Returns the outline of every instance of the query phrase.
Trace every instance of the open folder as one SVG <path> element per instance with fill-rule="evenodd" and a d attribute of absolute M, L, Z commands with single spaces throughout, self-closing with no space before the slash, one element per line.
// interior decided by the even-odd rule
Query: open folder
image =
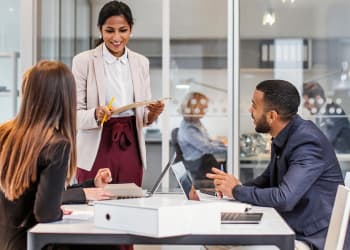
<path fill-rule="evenodd" d="M 158 100 L 153 100 L 137 102 L 132 103 L 121 107 L 116 107 L 118 108 L 113 107 L 111 111 L 114 114 L 118 114 L 126 111 L 132 109 L 143 106 L 145 106 L 149 104 L 156 103 L 158 101 L 170 100 L 171 98 L 169 97 L 165 97 L 167 98 L 162 98 Z"/>

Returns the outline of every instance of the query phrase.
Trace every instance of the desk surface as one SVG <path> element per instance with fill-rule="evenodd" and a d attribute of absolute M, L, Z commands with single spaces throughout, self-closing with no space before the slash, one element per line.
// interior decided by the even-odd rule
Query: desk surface
<path fill-rule="evenodd" d="M 61 221 L 53 223 L 39 224 L 33 227 L 28 233 L 28 250 L 37 250 L 50 243 L 57 243 L 68 244 L 72 243 L 95 244 L 169 244 L 192 245 L 200 245 L 204 244 L 209 245 L 276 245 L 281 249 L 290 250 L 294 250 L 294 241 L 295 237 L 294 233 L 275 210 L 271 208 L 259 207 L 253 207 L 252 212 L 263 212 L 264 214 L 260 224 L 222 224 L 219 232 L 212 232 L 209 227 L 207 232 L 199 234 L 192 234 L 179 236 L 159 238 L 144 236 L 130 234 L 124 231 L 113 230 L 98 228 L 94 226 L 92 215 L 94 207 L 85 205 L 71 205 L 64 207 L 77 211 L 82 211 L 86 215 L 90 214 L 90 218 L 85 220 L 67 219 L 66 218 Z"/>

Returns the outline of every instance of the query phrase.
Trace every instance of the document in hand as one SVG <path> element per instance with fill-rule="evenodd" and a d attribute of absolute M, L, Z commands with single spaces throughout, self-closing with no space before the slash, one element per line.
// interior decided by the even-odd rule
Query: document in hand
<path fill-rule="evenodd" d="M 170 97 L 166 97 L 158 100 L 153 100 L 137 102 L 132 103 L 121 107 L 113 108 L 112 109 L 112 113 L 114 114 L 118 114 L 126 111 L 132 109 L 139 107 L 148 105 L 149 104 L 156 103 L 158 101 L 162 101 L 171 99 Z"/>
<path fill-rule="evenodd" d="M 113 194 L 115 199 L 133 198 L 137 198 L 144 197 L 145 195 L 142 189 L 139 187 L 134 183 L 125 183 L 121 184 L 109 184 L 105 186 L 106 191 L 107 191 Z"/>

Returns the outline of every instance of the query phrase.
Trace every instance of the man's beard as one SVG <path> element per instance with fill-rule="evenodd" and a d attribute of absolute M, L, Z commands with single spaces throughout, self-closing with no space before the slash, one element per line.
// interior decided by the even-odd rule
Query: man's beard
<path fill-rule="evenodd" d="M 269 133 L 271 129 L 271 128 L 267 121 L 265 113 L 259 120 L 256 120 L 256 124 L 255 128 L 256 132 L 261 133 Z"/>

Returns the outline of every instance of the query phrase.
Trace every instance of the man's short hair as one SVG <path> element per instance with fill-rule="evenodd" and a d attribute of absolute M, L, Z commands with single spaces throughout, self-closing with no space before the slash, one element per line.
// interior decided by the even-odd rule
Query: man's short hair
<path fill-rule="evenodd" d="M 264 93 L 264 97 L 265 111 L 275 110 L 280 116 L 282 120 L 290 120 L 298 112 L 298 108 L 300 104 L 300 96 L 295 86 L 291 83 L 287 81 L 283 80 L 268 80 L 261 82 L 256 86 L 256 90 L 258 90 Z"/>
<path fill-rule="evenodd" d="M 303 95 L 308 97 L 309 98 L 315 98 L 318 96 L 319 96 L 324 99 L 326 99 L 325 96 L 324 90 L 321 85 L 317 82 L 307 82 L 303 84 Z"/>

